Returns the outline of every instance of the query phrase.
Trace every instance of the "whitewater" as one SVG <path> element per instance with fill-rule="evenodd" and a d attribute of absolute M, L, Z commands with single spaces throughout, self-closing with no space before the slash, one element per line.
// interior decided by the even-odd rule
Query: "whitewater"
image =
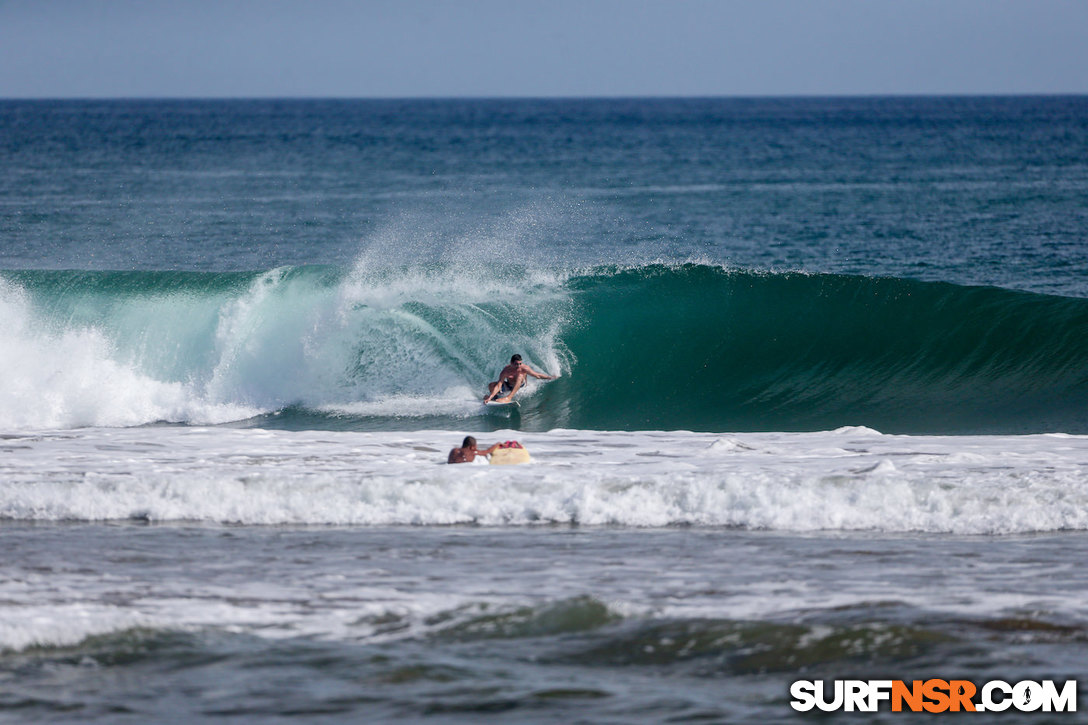
<path fill-rule="evenodd" d="M 888 436 L 866 428 L 845 428 L 826 433 L 708 434 L 677 432 L 630 433 L 560 430 L 537 434 L 500 431 L 479 434 L 483 443 L 517 437 L 531 452 L 534 464 L 519 467 L 445 466 L 447 449 L 460 444 L 459 436 L 447 431 L 352 433 L 158 427 L 147 429 L 86 430 L 5 436 L 0 444 L 0 518 L 19 521 L 130 521 L 265 525 L 473 525 L 496 526 L 582 525 L 739 527 L 758 530 L 919 532 L 967 534 L 1006 534 L 1088 529 L 1088 438 L 1061 434 L 1011 437 L 944 437 Z"/>

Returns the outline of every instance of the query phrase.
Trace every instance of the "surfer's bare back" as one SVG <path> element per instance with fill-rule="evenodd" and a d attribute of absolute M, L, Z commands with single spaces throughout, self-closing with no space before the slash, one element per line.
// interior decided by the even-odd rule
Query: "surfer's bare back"
<path fill-rule="evenodd" d="M 485 404 L 500 396 L 495 402 L 508 403 L 523 385 L 527 376 L 545 380 L 553 380 L 556 376 L 541 373 L 522 362 L 521 354 L 516 354 L 511 357 L 510 363 L 501 370 L 498 381 L 489 383 L 489 393 L 484 399 Z"/>
<path fill-rule="evenodd" d="M 479 450 L 477 442 L 475 438 L 471 436 L 465 437 L 461 447 L 452 449 L 448 456 L 447 463 L 451 464 L 458 463 L 470 463 L 474 461 L 477 456 L 489 456 L 502 445 L 498 442 L 485 450 Z"/>

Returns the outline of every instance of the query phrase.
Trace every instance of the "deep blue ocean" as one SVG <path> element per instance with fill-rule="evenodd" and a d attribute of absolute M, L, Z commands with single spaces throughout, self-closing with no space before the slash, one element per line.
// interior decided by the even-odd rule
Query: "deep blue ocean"
<path fill-rule="evenodd" d="M 488 258 L 487 242 L 515 244 L 516 254 L 491 258 L 495 265 L 562 266 L 697 261 L 740 269 L 909 278 L 1079 296 L 1086 291 L 1083 242 L 1088 102 L 1084 97 L 969 98 L 365 101 L 4 101 L 0 107 L 3 267 L 42 269 L 258 271 L 289 265 L 351 266 L 363 251 L 386 241 L 390 264 L 415 265 L 454 257 L 454 243 L 466 244 Z"/>
<path fill-rule="evenodd" d="M 792 721 L 787 685 L 800 677 L 1088 678 L 1088 598 L 1080 558 L 1088 544 L 1088 97 L 1006 97 L 478 100 L 0 100 L 0 541 L 0 722 L 386 722 L 539 722 Z M 439 465 L 464 433 L 526 441 L 535 463 L 506 470 Z M 513 411 L 482 407 L 487 384 L 514 352 L 558 380 L 530 384 Z M 1010 711 L 1007 722 L 1066 720 Z"/>

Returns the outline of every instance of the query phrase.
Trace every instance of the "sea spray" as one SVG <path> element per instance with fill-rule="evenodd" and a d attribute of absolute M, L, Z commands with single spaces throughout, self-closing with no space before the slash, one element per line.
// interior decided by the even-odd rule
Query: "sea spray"
<path fill-rule="evenodd" d="M 326 267 L 284 268 L 253 274 L 36 272 L 7 273 L 0 299 L 11 312 L 2 331 L 8 356 L 18 353 L 23 366 L 8 364 L 12 373 L 0 386 L 12 405 L 0 417 L 0 425 L 39 427 L 72 427 L 84 425 L 133 425 L 156 422 L 206 423 L 233 420 L 292 409 L 336 417 L 439 414 L 458 418 L 477 413 L 486 383 L 515 351 L 541 367 L 562 373 L 571 359 L 557 338 L 569 308 L 568 297 L 551 276 L 507 270 L 502 281 L 476 272 L 459 276 L 443 266 L 399 270 L 360 264 L 347 271 Z M 117 390 L 104 394 L 90 382 L 104 377 L 116 383 Z M 47 412 L 34 402 L 41 398 L 58 400 Z"/>

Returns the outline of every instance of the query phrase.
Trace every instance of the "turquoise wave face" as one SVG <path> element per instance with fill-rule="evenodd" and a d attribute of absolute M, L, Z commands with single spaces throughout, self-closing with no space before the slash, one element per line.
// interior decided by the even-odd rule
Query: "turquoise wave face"
<path fill-rule="evenodd" d="M 686 264 L 680 268 L 648 267 L 574 279 L 585 323 L 564 336 L 577 361 L 576 376 L 547 388 L 546 402 L 561 401 L 577 412 L 577 427 L 612 429 L 803 430 L 862 424 L 888 432 L 1020 432 L 1050 430 L 1086 431 L 1085 403 L 1088 399 L 1088 301 L 951 284 L 834 275 L 762 274 Z"/>
<path fill-rule="evenodd" d="M 3 425 L 38 427 L 248 421 L 263 426 L 362 428 L 551 428 L 736 430 L 816 430 L 855 424 L 904 433 L 1088 431 L 1088 300 L 902 279 L 739 271 L 697 264 L 596 269 L 562 273 L 507 268 L 498 279 L 479 266 L 381 267 L 358 263 L 355 268 L 295 267 L 256 273 L 9 271 L 0 282 L 5 378 L 0 387 Z M 529 386 L 518 412 L 494 420 L 478 405 L 487 384 L 514 351 L 560 380 Z"/>

